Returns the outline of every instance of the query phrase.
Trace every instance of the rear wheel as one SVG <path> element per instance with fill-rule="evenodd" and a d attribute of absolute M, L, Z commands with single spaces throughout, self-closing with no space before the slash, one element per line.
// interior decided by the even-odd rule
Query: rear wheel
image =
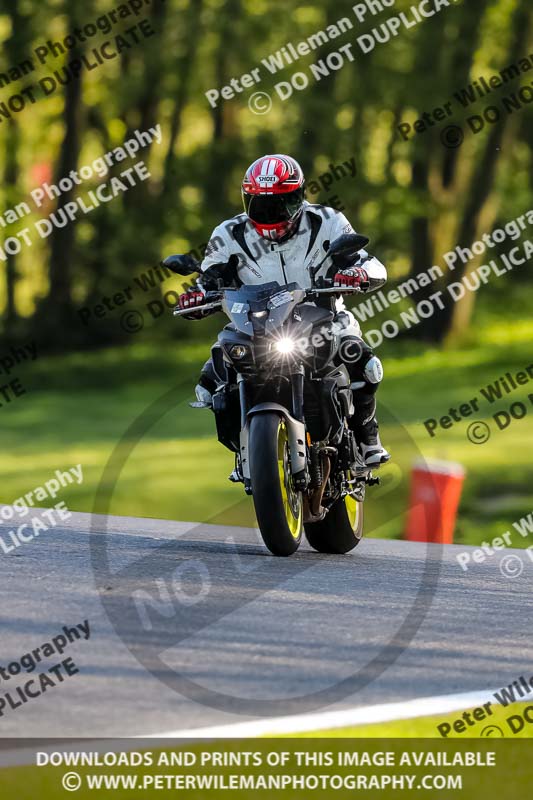
<path fill-rule="evenodd" d="M 346 553 L 358 546 L 363 534 L 363 503 L 356 501 L 352 496 L 348 495 L 343 498 L 338 499 L 333 505 L 323 520 L 319 522 L 305 524 L 305 534 L 310 545 L 319 552 L 341 554 Z"/>
<path fill-rule="evenodd" d="M 303 522 L 302 495 L 293 489 L 289 458 L 288 433 L 285 420 L 275 413 L 263 413 L 253 416 L 250 422 L 249 443 L 251 484 L 254 504 L 261 535 L 268 549 L 276 556 L 289 556 L 297 550 L 302 538 Z"/>

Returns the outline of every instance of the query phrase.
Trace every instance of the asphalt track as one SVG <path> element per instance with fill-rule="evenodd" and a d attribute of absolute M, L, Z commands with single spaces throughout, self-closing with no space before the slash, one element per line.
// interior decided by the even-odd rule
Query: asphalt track
<path fill-rule="evenodd" d="M 523 550 L 506 550 L 463 572 L 455 559 L 462 547 L 367 539 L 349 556 L 320 556 L 305 546 L 291 559 L 275 559 L 268 554 L 253 530 L 117 517 L 110 518 L 106 534 L 103 518 L 93 518 L 94 535 L 90 536 L 91 516 L 77 513 L 65 527 L 54 529 L 9 554 L 0 554 L 2 637 L 0 664 L 4 666 L 58 634 L 63 626 L 90 620 L 91 639 L 70 644 L 62 657 L 72 657 L 81 672 L 15 710 L 7 709 L 0 719 L 0 737 L 120 737 L 229 724 L 260 717 L 367 706 L 459 692 L 492 690 L 533 672 L 533 648 L 529 599 L 533 564 Z M 499 567 L 502 558 L 515 554 L 523 559 L 523 573 L 513 579 L 504 577 Z M 156 595 L 161 604 L 143 620 L 131 598 Z M 0 680 L 0 694 L 22 682 Z M 101 566 L 104 551 L 109 558 L 110 574 L 102 575 Z M 0 535 L 11 528 L 4 522 Z M 171 601 L 165 591 L 175 589 Z M 180 691 L 186 678 L 186 696 Z M 322 692 L 310 702 L 304 698 Z"/>

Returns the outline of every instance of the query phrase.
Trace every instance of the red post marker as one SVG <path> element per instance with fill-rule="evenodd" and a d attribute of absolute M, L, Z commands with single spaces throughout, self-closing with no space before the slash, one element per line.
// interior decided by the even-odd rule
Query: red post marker
<path fill-rule="evenodd" d="M 465 475 L 465 469 L 458 463 L 436 460 L 419 461 L 413 465 L 410 500 L 404 538 L 411 541 L 421 541 L 452 544 L 453 540 L 456 518 Z"/>

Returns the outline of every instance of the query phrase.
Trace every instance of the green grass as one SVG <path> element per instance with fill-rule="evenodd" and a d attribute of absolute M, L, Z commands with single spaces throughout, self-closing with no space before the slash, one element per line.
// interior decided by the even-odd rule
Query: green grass
<path fill-rule="evenodd" d="M 251 500 L 244 497 L 241 487 L 227 481 L 234 457 L 216 442 L 212 413 L 189 409 L 196 376 L 208 352 L 208 344 L 188 342 L 157 347 L 137 344 L 132 347 L 41 359 L 17 372 L 29 393 L 0 410 L 0 430 L 4 447 L 0 470 L 1 500 L 8 503 L 49 479 L 54 471 L 80 463 L 84 466 L 84 485 L 68 487 L 61 496 L 72 510 L 91 511 L 102 472 L 122 436 L 136 420 L 144 419 L 151 404 L 173 387 L 178 387 L 170 404 L 152 419 L 118 476 L 109 511 L 114 514 L 254 525 Z M 379 352 L 385 364 L 386 377 L 380 391 L 382 438 L 394 455 L 394 463 L 383 471 L 383 486 L 370 491 L 366 511 L 366 533 L 377 536 L 401 536 L 408 496 L 411 464 L 419 455 L 459 461 L 468 469 L 456 532 L 457 542 L 478 543 L 508 530 L 513 522 L 533 509 L 533 468 L 526 442 L 533 439 L 533 407 L 526 418 L 495 434 L 484 446 L 471 445 L 466 436 L 467 423 L 477 418 L 489 420 L 494 410 L 484 402 L 477 414 L 430 439 L 421 421 L 440 416 L 479 393 L 478 389 L 508 371 L 516 371 L 531 363 L 532 322 L 520 320 L 504 326 L 490 320 L 479 334 L 478 342 L 459 350 L 438 351 L 411 344 L 386 343 Z M 524 398 L 533 387 L 524 386 L 497 407 Z M 515 546 L 526 546 L 529 542 L 515 535 Z"/>

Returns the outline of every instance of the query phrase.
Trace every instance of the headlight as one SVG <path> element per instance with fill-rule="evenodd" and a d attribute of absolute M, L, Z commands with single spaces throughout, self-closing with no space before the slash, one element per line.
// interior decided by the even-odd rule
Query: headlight
<path fill-rule="evenodd" d="M 229 353 L 232 358 L 236 360 L 240 360 L 244 358 L 247 354 L 248 350 L 245 346 L 241 345 L 234 345 L 229 349 Z"/>
<path fill-rule="evenodd" d="M 266 310 L 262 310 L 264 311 L 252 312 L 252 317 L 257 318 L 263 318 L 267 316 L 268 312 Z"/>
<path fill-rule="evenodd" d="M 286 354 L 290 353 L 294 350 L 295 346 L 294 340 L 288 338 L 284 338 L 275 343 L 275 349 L 280 353 Z"/>

